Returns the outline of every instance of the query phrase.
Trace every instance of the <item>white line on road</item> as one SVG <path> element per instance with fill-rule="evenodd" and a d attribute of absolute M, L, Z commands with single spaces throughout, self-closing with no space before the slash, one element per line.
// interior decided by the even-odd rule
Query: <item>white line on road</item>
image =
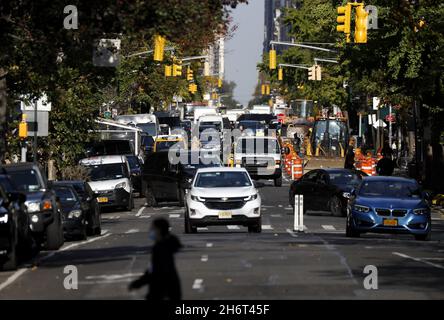
<path fill-rule="evenodd" d="M 180 214 L 169 214 L 169 216 L 170 220 L 172 218 L 179 218 L 180 216 Z"/>
<path fill-rule="evenodd" d="M 289 210 L 289 211 L 294 209 L 291 207 L 287 207 L 283 209 L 285 210 Z"/>
<path fill-rule="evenodd" d="M 336 230 L 336 228 L 332 225 L 322 225 L 322 228 L 326 230 Z"/>
<path fill-rule="evenodd" d="M 280 214 L 271 214 L 270 216 L 275 218 L 282 217 L 282 215 Z"/>
<path fill-rule="evenodd" d="M 192 284 L 192 289 L 198 290 L 202 289 L 203 279 L 195 279 L 193 285 Z"/>
<path fill-rule="evenodd" d="M 7 279 L 4 283 L 0 284 L 0 291 L 1 291 L 5 288 L 11 284 L 16 280 L 23 274 L 28 270 L 24 268 L 18 270 L 13 274 L 9 277 Z"/>
<path fill-rule="evenodd" d="M 284 206 L 282 205 L 278 205 L 279 208 L 282 208 Z"/>
<path fill-rule="evenodd" d="M 241 228 L 239 226 L 235 225 L 227 225 L 227 228 L 230 230 L 238 230 Z"/>
<path fill-rule="evenodd" d="M 136 215 L 136 217 L 138 217 L 142 215 L 143 211 L 145 208 L 143 205 L 138 211 Z"/>
<path fill-rule="evenodd" d="M 286 229 L 287 233 L 289 233 L 291 236 L 296 238 L 297 237 L 299 236 L 293 231 L 289 229 Z"/>
<path fill-rule="evenodd" d="M 202 255 L 201 258 L 202 263 L 203 262 L 207 262 L 208 260 L 208 255 Z"/>
<path fill-rule="evenodd" d="M 417 262 L 419 262 L 432 266 L 439 269 L 443 269 L 444 271 L 444 266 L 428 261 L 426 261 L 420 258 L 416 258 L 402 253 L 396 252 L 392 252 L 392 254 L 408 259 L 413 260 Z"/>
<path fill-rule="evenodd" d="M 198 226 L 197 231 L 208 231 L 208 228 L 206 227 L 199 227 Z"/>
<path fill-rule="evenodd" d="M 265 230 L 273 230 L 273 227 L 270 225 L 262 225 L 262 229 Z"/>
<path fill-rule="evenodd" d="M 129 230 L 124 233 L 126 234 L 130 234 L 137 233 L 141 230 L 137 229 L 129 229 Z"/>
<path fill-rule="evenodd" d="M 60 249 L 58 250 L 61 251 L 66 251 L 73 248 L 80 246 L 84 244 L 88 244 L 94 242 L 98 240 L 103 239 L 111 235 L 111 233 L 105 233 L 101 235 L 103 236 L 93 238 L 88 240 L 72 244 L 67 246 Z M 49 254 L 41 259 L 41 261 L 49 258 Z M 53 254 L 55 254 L 59 251 L 54 251 Z"/>
<path fill-rule="evenodd" d="M 209 247 L 213 247 L 213 243 L 208 243 L 207 242 L 206 247 L 211 248 Z"/>
<path fill-rule="evenodd" d="M 148 215 L 146 216 L 141 216 L 138 218 L 149 218 L 152 216 Z"/>

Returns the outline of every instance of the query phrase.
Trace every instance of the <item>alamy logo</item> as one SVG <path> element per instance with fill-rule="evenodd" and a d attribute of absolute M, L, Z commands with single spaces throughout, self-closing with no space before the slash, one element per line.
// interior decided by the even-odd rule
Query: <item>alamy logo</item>
<path fill-rule="evenodd" d="M 78 11 L 76 6 L 74 5 L 68 5 L 64 7 L 64 14 L 68 14 L 64 19 L 63 24 L 64 28 L 68 30 L 73 29 L 78 29 Z"/>
<path fill-rule="evenodd" d="M 64 267 L 63 273 L 68 275 L 64 278 L 63 284 L 65 289 L 68 290 L 77 290 L 78 288 L 78 270 L 76 266 L 72 265 L 68 265 Z"/>
<path fill-rule="evenodd" d="M 364 278 L 364 280 L 363 285 L 366 290 L 377 290 L 378 288 L 378 270 L 376 266 L 372 265 L 366 265 L 363 271 L 363 273 L 368 275 Z"/>

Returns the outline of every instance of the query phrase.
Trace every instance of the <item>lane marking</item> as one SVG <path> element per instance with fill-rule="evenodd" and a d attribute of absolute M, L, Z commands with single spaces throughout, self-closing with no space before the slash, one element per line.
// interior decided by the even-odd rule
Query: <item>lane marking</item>
<path fill-rule="evenodd" d="M 126 234 L 130 234 L 137 233 L 141 230 L 137 229 L 129 229 L 129 230 L 124 233 Z"/>
<path fill-rule="evenodd" d="M 1 291 L 11 284 L 27 271 L 28 269 L 23 268 L 18 270 L 9 277 L 8 277 L 6 281 L 1 284 L 0 285 L 0 291 Z"/>
<path fill-rule="evenodd" d="M 424 260 L 420 258 L 416 258 L 402 253 L 396 252 L 392 252 L 392 254 L 408 259 L 413 260 L 417 262 L 419 262 L 432 266 L 436 268 L 444 270 L 444 266 L 428 261 Z"/>
<path fill-rule="evenodd" d="M 235 225 L 227 225 L 227 228 L 230 230 L 238 230 L 241 228 L 239 226 Z"/>
<path fill-rule="evenodd" d="M 294 208 L 290 207 L 291 208 L 287 207 L 283 209 L 286 210 L 291 211 L 289 210 L 293 211 L 293 209 Z"/>
<path fill-rule="evenodd" d="M 210 248 L 208 247 L 213 247 L 213 243 L 208 243 L 207 242 L 206 247 Z"/>
<path fill-rule="evenodd" d="M 273 230 L 273 227 L 270 225 L 262 225 L 262 229 L 265 230 Z"/>
<path fill-rule="evenodd" d="M 326 230 L 336 230 L 336 228 L 332 225 L 322 225 L 322 228 Z"/>
<path fill-rule="evenodd" d="M 102 275 L 98 275 L 86 276 L 85 279 L 90 280 L 116 280 L 128 278 L 139 277 L 143 275 L 143 273 L 129 273 L 125 274 L 118 274 Z"/>
<path fill-rule="evenodd" d="M 195 279 L 192 286 L 192 289 L 198 290 L 202 289 L 203 279 Z"/>
<path fill-rule="evenodd" d="M 280 208 L 282 208 L 284 206 L 280 204 L 280 205 L 277 206 Z"/>
<path fill-rule="evenodd" d="M 169 214 L 169 216 L 170 220 L 172 218 L 179 218 L 180 216 L 180 214 Z"/>
<path fill-rule="evenodd" d="M 90 243 L 100 239 L 106 238 L 108 236 L 112 234 L 110 233 L 104 233 L 108 231 L 103 230 L 104 234 L 102 236 L 93 238 L 88 240 L 73 244 L 69 245 L 66 247 L 62 248 L 57 251 L 53 251 L 51 252 L 47 255 L 41 258 L 40 261 L 43 261 L 48 259 L 53 256 L 58 252 L 67 250 L 81 245 L 84 244 Z M 29 270 L 25 268 L 23 268 L 18 270 L 13 274 L 4 282 L 0 285 L 0 292 L 15 281 L 27 271 Z"/>
<path fill-rule="evenodd" d="M 280 214 L 271 214 L 270 216 L 275 218 L 282 217 L 282 215 Z"/>
<path fill-rule="evenodd" d="M 142 215 L 143 211 L 146 207 L 142 206 L 138 211 L 135 216 L 138 217 Z"/>
<path fill-rule="evenodd" d="M 152 216 L 148 215 L 146 216 L 141 216 L 138 218 L 149 218 Z"/>
<path fill-rule="evenodd" d="M 207 262 L 208 260 L 208 255 L 202 255 L 201 258 L 202 263 L 203 262 Z"/>
<path fill-rule="evenodd" d="M 197 230 L 200 231 L 208 231 L 208 228 L 206 227 L 198 227 Z"/>

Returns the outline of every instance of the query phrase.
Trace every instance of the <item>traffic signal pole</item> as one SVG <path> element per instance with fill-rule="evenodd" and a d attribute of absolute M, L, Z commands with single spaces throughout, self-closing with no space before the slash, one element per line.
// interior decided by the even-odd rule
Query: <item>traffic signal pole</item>
<path fill-rule="evenodd" d="M 270 41 L 270 45 L 276 45 L 291 46 L 309 49 L 313 50 L 317 50 L 327 52 L 338 53 L 338 51 L 321 47 L 306 43 L 296 43 L 290 42 L 276 41 L 272 40 L 274 41 Z M 318 44 L 327 45 L 333 45 L 335 44 L 329 43 L 320 43 Z"/>

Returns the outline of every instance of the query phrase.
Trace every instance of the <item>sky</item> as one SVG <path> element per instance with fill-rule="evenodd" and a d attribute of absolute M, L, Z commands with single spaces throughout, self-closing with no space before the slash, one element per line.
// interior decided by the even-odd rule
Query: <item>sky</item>
<path fill-rule="evenodd" d="M 234 92 L 234 98 L 242 104 L 246 106 L 251 99 L 257 82 L 257 63 L 261 60 L 262 48 L 264 33 L 264 0 L 250 0 L 248 4 L 240 4 L 232 12 L 233 24 L 238 26 L 232 38 L 228 40 L 225 46 L 225 77 L 227 81 L 234 81 L 237 86 Z"/>

